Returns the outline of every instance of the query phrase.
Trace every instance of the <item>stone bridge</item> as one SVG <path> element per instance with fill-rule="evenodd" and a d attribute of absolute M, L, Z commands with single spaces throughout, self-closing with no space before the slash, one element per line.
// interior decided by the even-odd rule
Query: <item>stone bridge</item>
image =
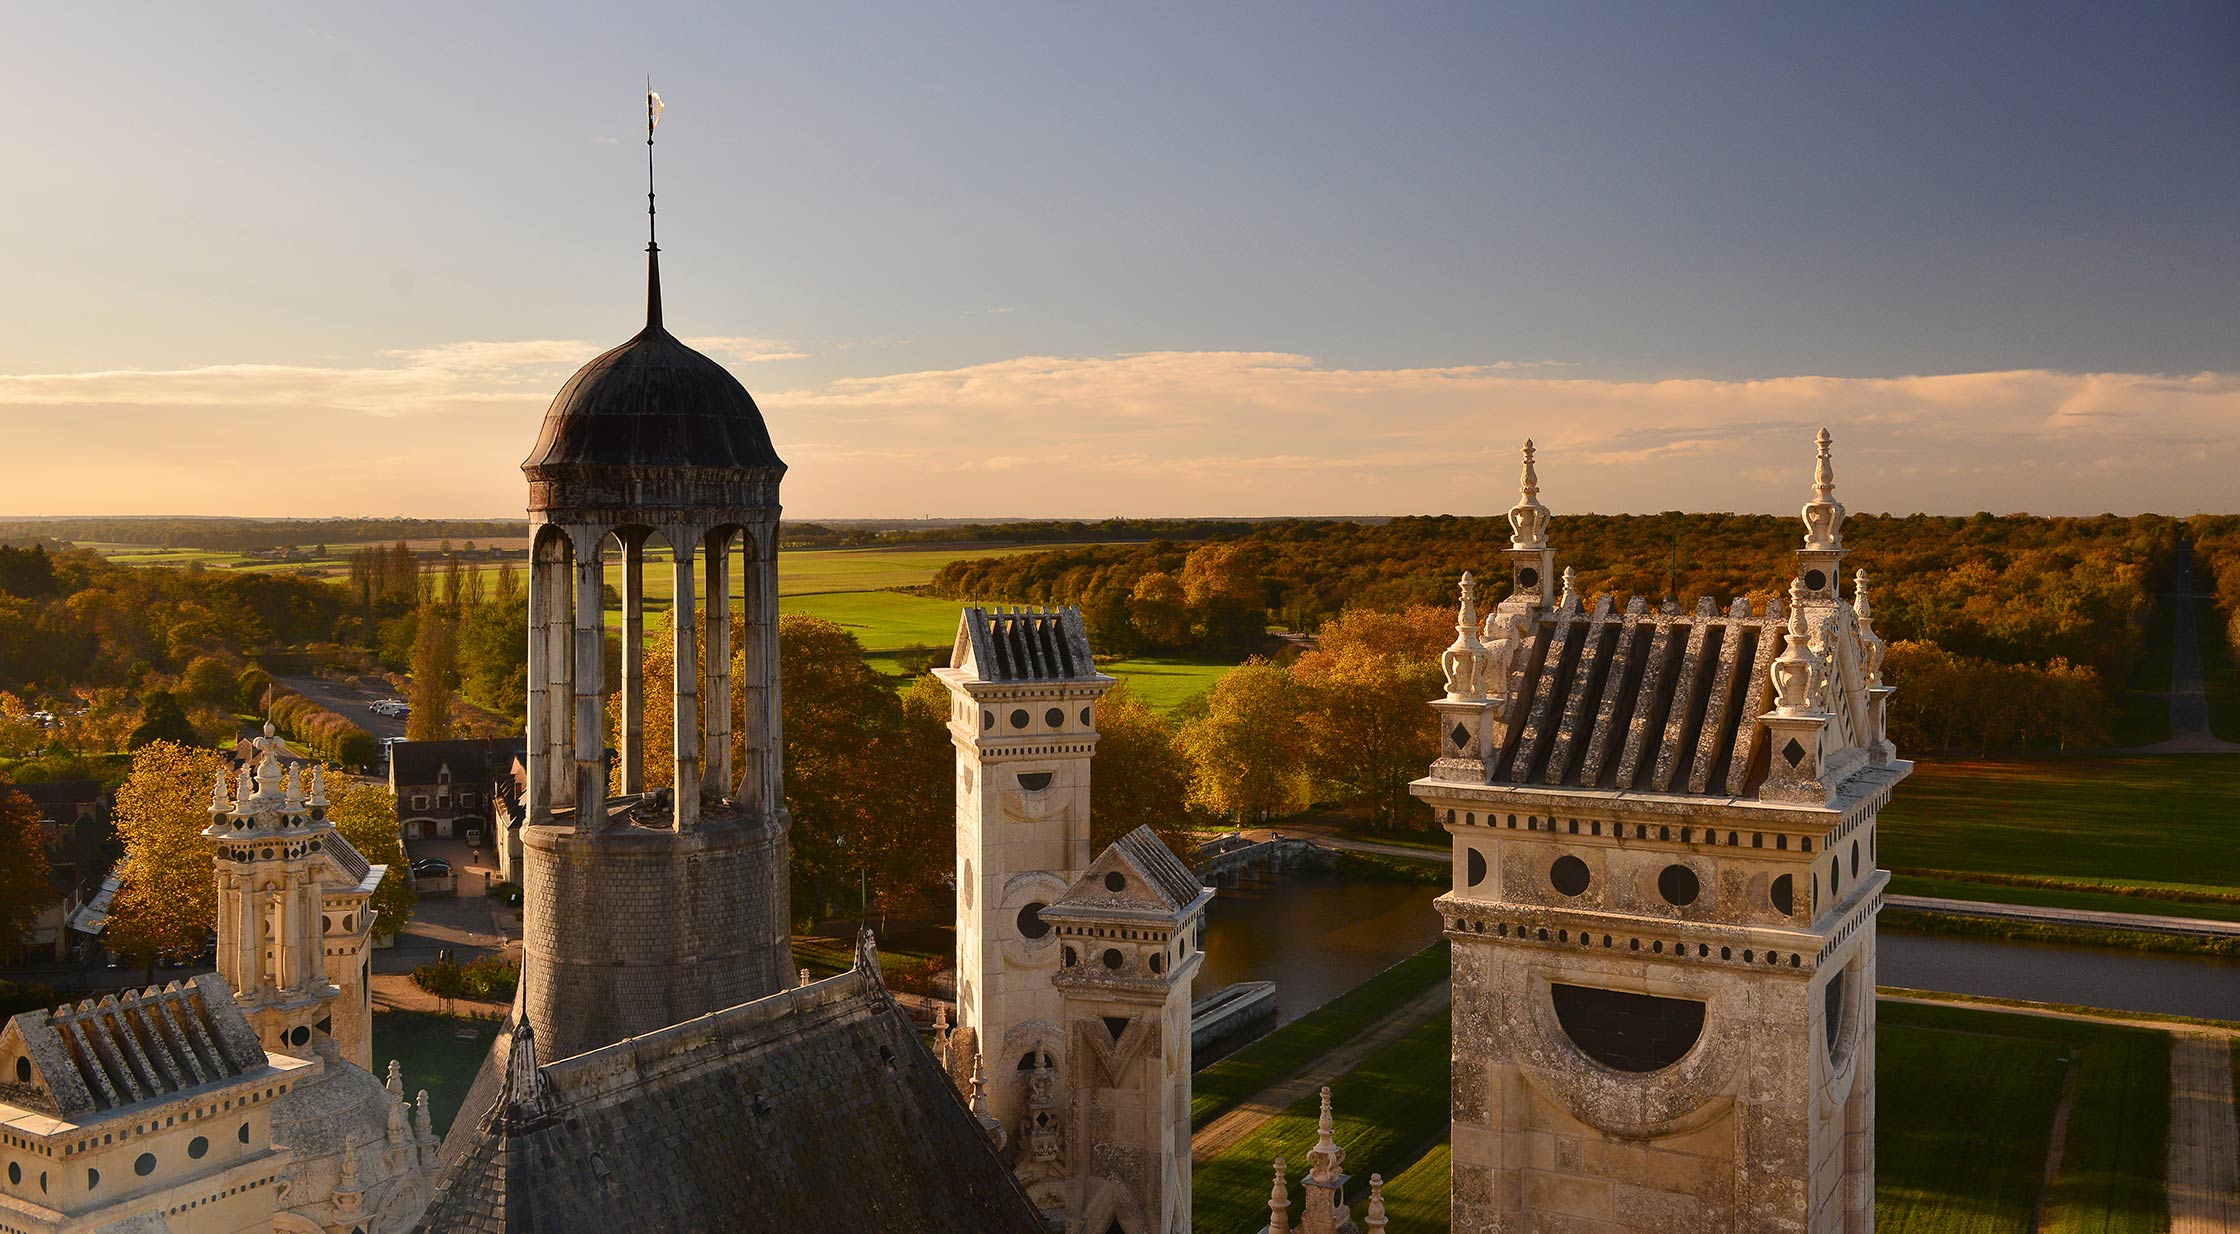
<path fill-rule="evenodd" d="M 1335 862 L 1336 853 L 1302 838 L 1275 837 L 1256 841 L 1240 836 L 1226 836 L 1199 846 L 1193 867 L 1209 886 L 1234 886 L 1241 877 L 1285 873 L 1310 865 L 1326 868 Z"/>

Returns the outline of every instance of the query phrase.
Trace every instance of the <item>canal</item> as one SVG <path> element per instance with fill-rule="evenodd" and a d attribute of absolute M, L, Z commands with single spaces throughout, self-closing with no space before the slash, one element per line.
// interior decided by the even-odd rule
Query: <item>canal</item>
<path fill-rule="evenodd" d="M 1442 930 L 1430 903 L 1440 888 L 1416 884 L 1342 879 L 1328 871 L 1309 870 L 1219 890 L 1208 910 L 1204 964 L 1193 991 L 1200 998 L 1241 980 L 1276 981 L 1279 1024 L 1289 1022 L 1439 938 Z M 2225 1019 L 2240 1019 L 2240 961 L 1884 931 L 1880 938 L 1879 983 L 1889 986 L 2115 1009 Z"/>

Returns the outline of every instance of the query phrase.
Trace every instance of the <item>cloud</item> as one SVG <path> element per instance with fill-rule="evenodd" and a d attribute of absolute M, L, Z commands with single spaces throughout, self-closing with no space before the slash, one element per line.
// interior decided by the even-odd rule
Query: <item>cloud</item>
<path fill-rule="evenodd" d="M 847 377 L 801 388 L 756 390 L 789 471 L 787 512 L 798 517 L 1185 514 L 1498 513 L 1513 501 L 1518 441 L 1539 443 L 1545 500 L 1558 511 L 1793 510 L 1808 494 L 1814 430 L 1835 430 L 1840 496 L 1856 510 L 2084 512 L 2232 508 L 2230 477 L 2240 465 L 2240 375 L 2083 373 L 2032 370 L 1862 378 L 1803 375 L 1744 381 L 1588 379 L 1546 360 L 1403 369 L 1337 369 L 1295 353 L 1201 351 L 1081 357 L 1031 356 L 957 368 Z M 398 348 L 371 365 L 226 364 L 174 370 L 0 375 L 0 424 L 19 463 L 0 464 L 0 513 L 128 512 L 492 514 L 521 509 L 520 463 L 553 390 L 596 347 L 559 339 Z M 725 337 L 690 340 L 727 363 L 749 365 L 802 357 L 783 341 Z"/>

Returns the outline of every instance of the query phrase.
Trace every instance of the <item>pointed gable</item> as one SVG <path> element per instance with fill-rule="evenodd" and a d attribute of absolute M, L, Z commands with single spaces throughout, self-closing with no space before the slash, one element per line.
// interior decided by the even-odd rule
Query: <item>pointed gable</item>
<path fill-rule="evenodd" d="M 1193 871 L 1170 851 L 1149 826 L 1140 826 L 1106 848 L 1055 903 L 1043 911 L 1044 918 L 1072 913 L 1148 915 L 1167 916 L 1189 912 L 1212 894 Z"/>
<path fill-rule="evenodd" d="M 962 610 L 950 666 L 980 680 L 998 682 L 1076 681 L 1097 677 L 1081 612 L 1076 608 L 1003 610 L 971 606 Z"/>
<path fill-rule="evenodd" d="M 0 1030 L 0 1100 L 72 1119 L 233 1079 L 269 1066 L 267 1056 L 228 987 L 213 973 L 190 980 L 17 1015 Z"/>

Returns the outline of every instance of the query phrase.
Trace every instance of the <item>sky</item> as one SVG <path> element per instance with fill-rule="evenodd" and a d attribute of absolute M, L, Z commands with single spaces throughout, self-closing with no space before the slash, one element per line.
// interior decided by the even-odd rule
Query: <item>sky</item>
<path fill-rule="evenodd" d="M 667 102 L 657 150 L 667 324 L 747 384 L 788 464 L 786 514 L 799 518 L 1498 513 L 1514 501 L 1517 442 L 1538 441 L 1545 501 L 1557 511 L 1792 510 L 1808 496 L 1814 430 L 1834 430 L 1840 495 L 1854 510 L 2069 513 L 2240 510 L 2240 7 L 2229 4 L 1469 4 L 39 5 L 0 0 L 0 177 L 0 513 L 505 516 L 523 511 L 520 463 L 568 373 L 642 324 L 645 77 Z"/>

